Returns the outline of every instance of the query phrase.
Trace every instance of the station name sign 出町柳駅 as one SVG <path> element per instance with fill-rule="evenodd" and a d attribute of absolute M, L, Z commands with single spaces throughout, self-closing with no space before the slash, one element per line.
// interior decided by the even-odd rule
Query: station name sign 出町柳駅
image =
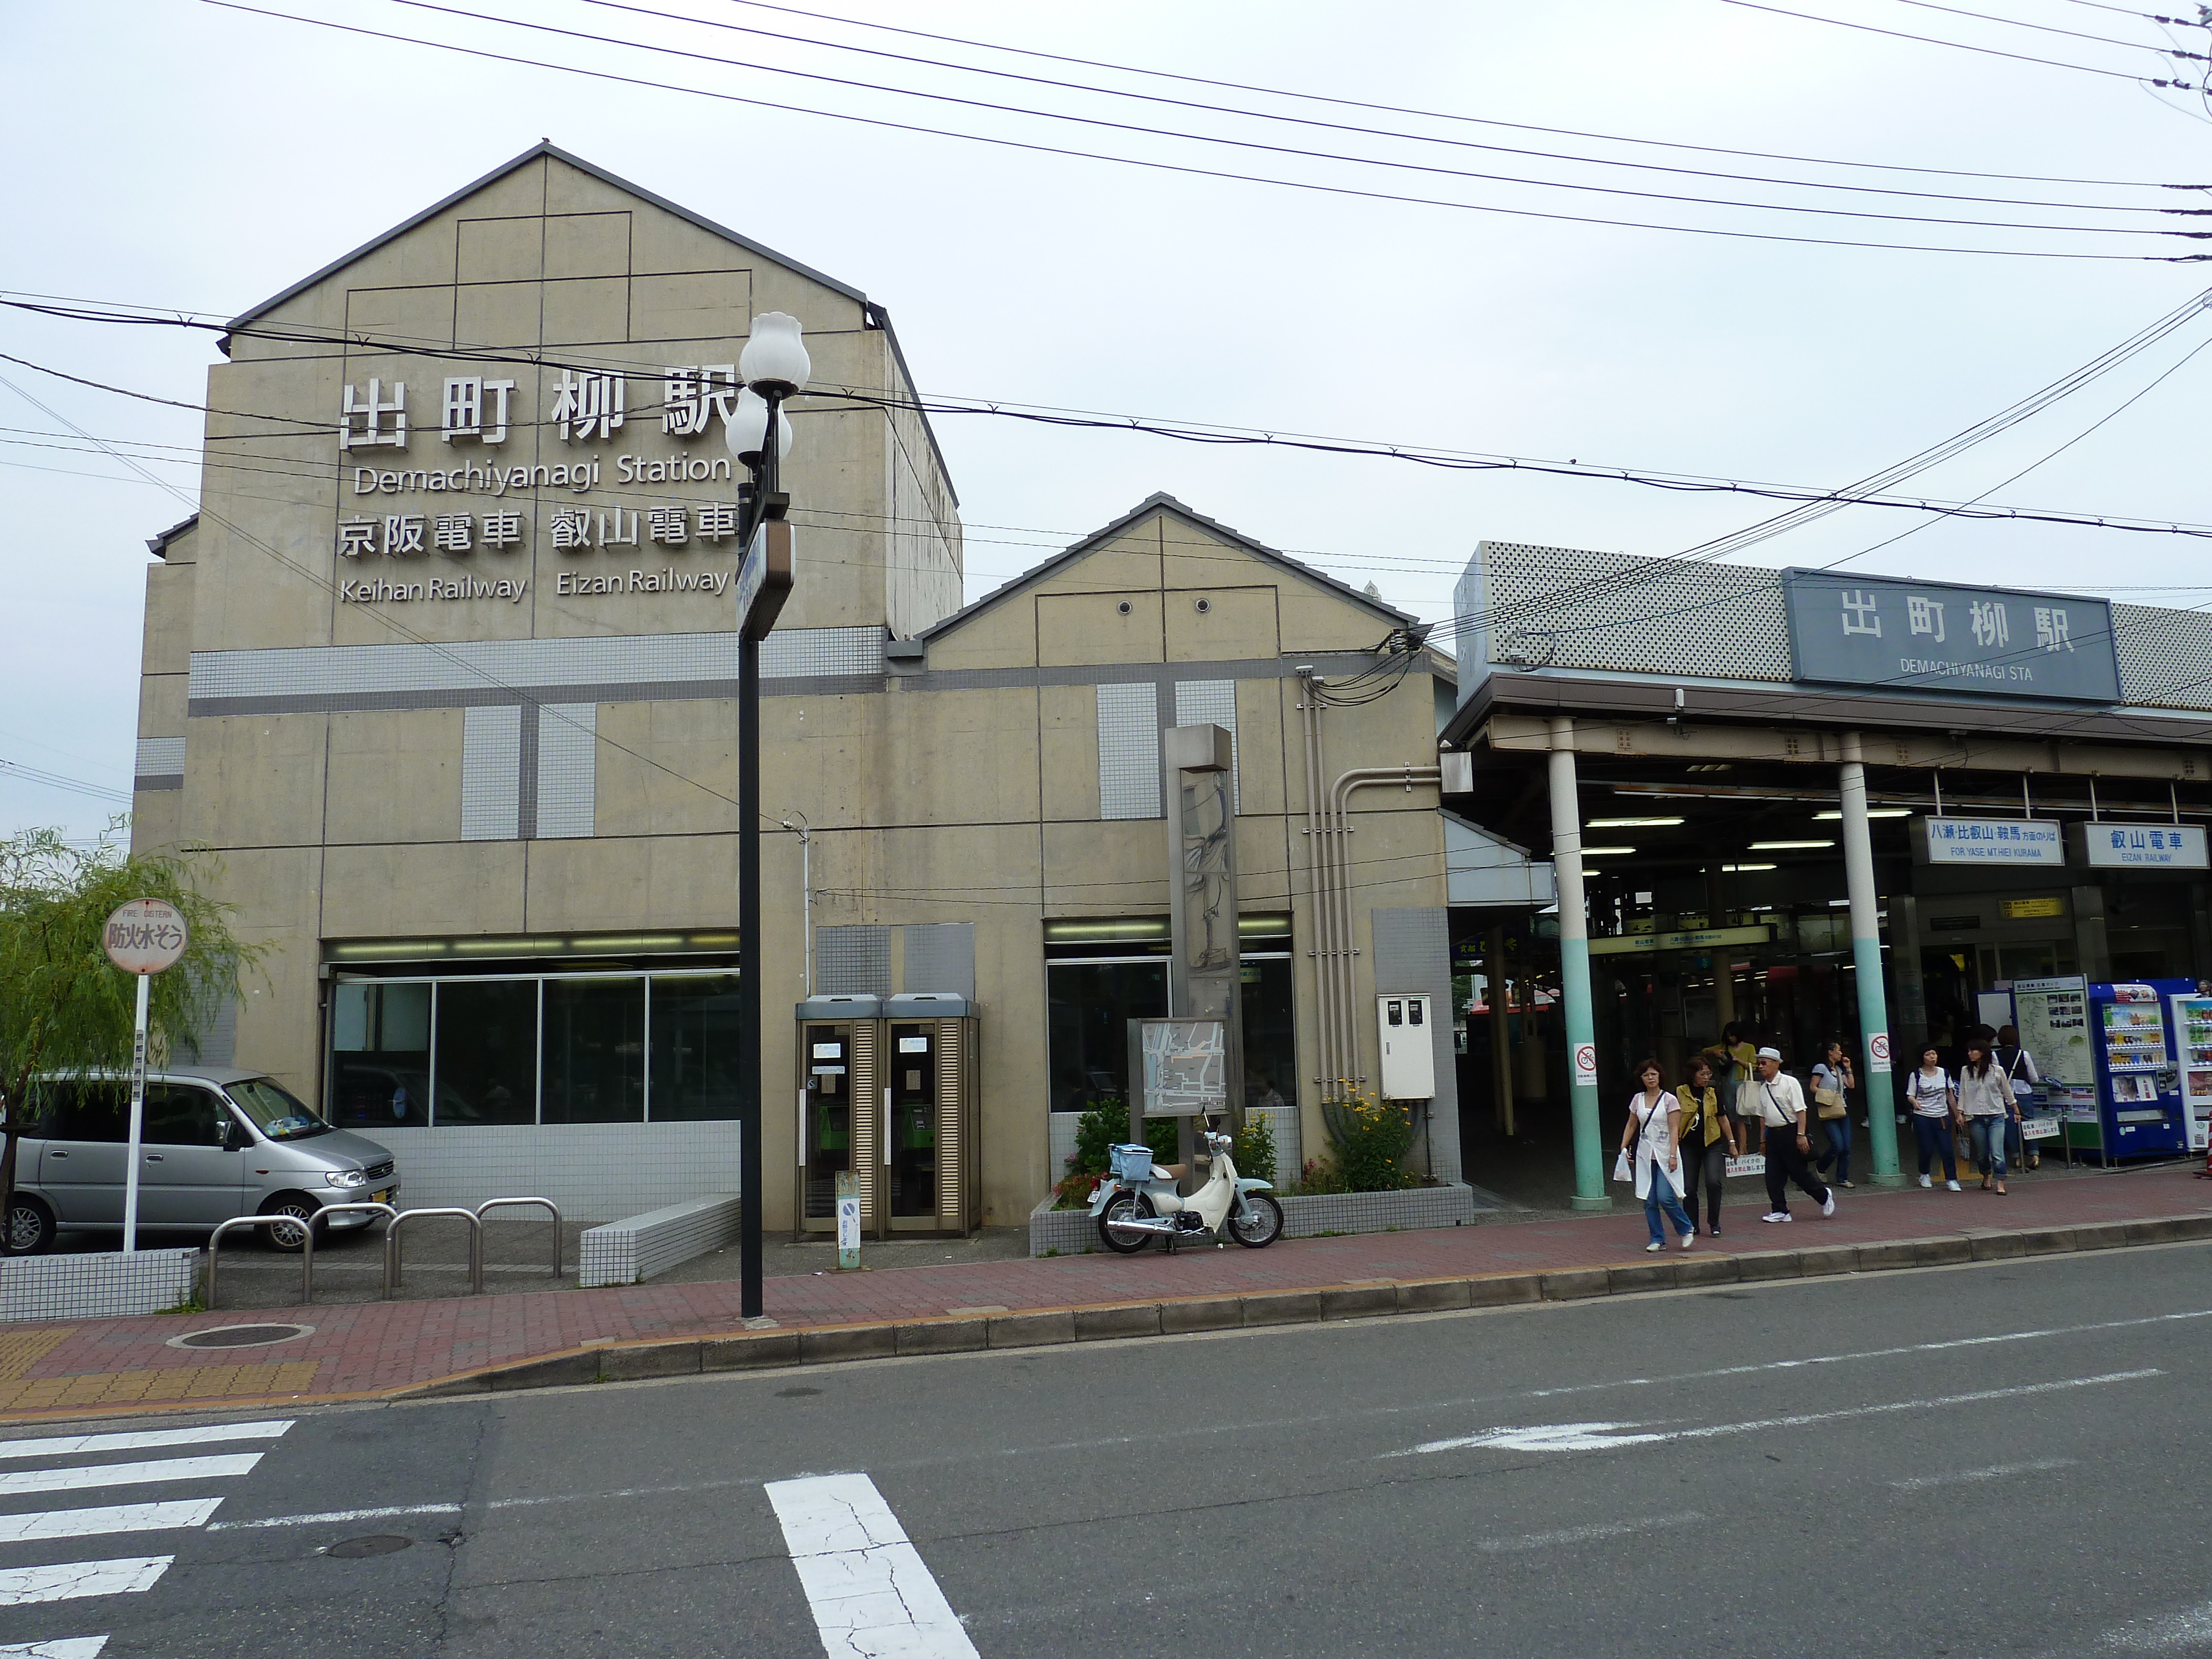
<path fill-rule="evenodd" d="M 516 380 L 473 375 L 434 377 L 410 386 L 407 380 L 374 378 L 343 385 L 336 429 L 341 472 L 351 483 L 335 524 L 335 552 L 343 560 L 459 559 L 479 552 L 676 557 L 692 552 L 736 554 L 739 516 L 732 460 L 707 434 L 733 413 L 739 389 L 733 364 L 672 366 L 642 375 L 559 368 L 541 415 L 526 406 Z M 389 574 L 354 585 L 364 599 L 507 597 L 507 583 L 417 579 L 384 566 Z M 726 590 L 730 572 L 715 582 L 664 580 L 649 568 L 601 577 L 579 569 L 573 581 L 548 581 L 556 592 L 586 594 Z M 649 394 L 632 401 L 632 378 Z"/>
<path fill-rule="evenodd" d="M 2106 600 L 2076 596 L 1790 569 L 1781 572 L 1796 680 L 1850 686 L 1869 692 L 1909 690 L 2110 704 L 2122 700 L 2110 607 Z"/>

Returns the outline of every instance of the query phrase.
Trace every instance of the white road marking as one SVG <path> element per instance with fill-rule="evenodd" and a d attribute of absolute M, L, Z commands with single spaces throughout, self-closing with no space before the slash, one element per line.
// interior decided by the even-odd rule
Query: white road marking
<path fill-rule="evenodd" d="M 1391 1458 L 1467 1449 L 1487 1449 L 1526 1451 L 1595 1450 L 1676 1441 L 1706 1439 L 1741 1433 L 2012 1398 L 2148 1378 L 2166 1374 L 2159 1367 L 1917 1400 L 1891 1401 L 1825 1412 L 1684 1428 L 1669 1428 L 1662 1424 L 1594 1422 L 1559 1425 L 1500 1427 L 1471 1435 L 1430 1442 L 1380 1455 Z"/>
<path fill-rule="evenodd" d="M 1900 1491 L 1917 1491 L 1948 1485 L 1983 1481 L 2027 1474 L 2053 1470 L 2074 1466 L 2075 1459 L 2054 1458 L 1893 1480 L 1887 1484 Z"/>
<path fill-rule="evenodd" d="M 429 1514 L 460 1514 L 462 1507 L 459 1503 L 428 1503 L 417 1504 L 386 1506 L 285 1516 L 253 1520 L 215 1522 L 207 1528 L 210 1531 L 276 1528 L 297 1526 L 328 1524 Z M 492 1508 L 509 1506 L 494 1503 Z"/>
<path fill-rule="evenodd" d="M 253 1453 L 5 1473 L 0 1474 L 0 1497 L 99 1487 L 112 1485 L 143 1484 L 239 1476 L 252 1471 L 264 1454 Z"/>
<path fill-rule="evenodd" d="M 1492 1553 L 1516 1553 L 1605 1540 L 1662 1528 L 1698 1522 L 1706 1518 L 1699 1512 L 1686 1512 L 1680 1515 L 1624 1522 L 1597 1523 L 1512 1538 L 1479 1541 L 1475 1547 L 1479 1552 Z"/>
<path fill-rule="evenodd" d="M 109 1638 L 104 1634 L 97 1637 L 58 1639 L 27 1644 L 0 1646 L 0 1659 L 97 1659 Z"/>
<path fill-rule="evenodd" d="M 2099 1649 L 2107 1651 L 2130 1653 L 2159 1653 L 2197 1646 L 2212 1639 L 2212 1602 L 2158 1618 L 2138 1628 L 2125 1628 L 2108 1633 L 2098 1640 Z"/>
<path fill-rule="evenodd" d="M 869 1659 L 895 1654 L 901 1659 L 978 1659 L 977 1651 L 890 1508 L 867 1475 L 851 1474 L 769 1482 L 765 1489 L 776 1512 L 830 1659 Z"/>
<path fill-rule="evenodd" d="M 155 1449 L 243 1439 L 278 1438 L 293 1425 L 291 1419 L 261 1421 L 194 1428 L 0 1441 L 0 1459 L 15 1459 Z"/>
<path fill-rule="evenodd" d="M 223 1500 L 220 1498 L 199 1499 L 0 1515 L 0 1543 L 85 1536 L 143 1530 L 198 1528 L 204 1525 Z"/>
<path fill-rule="evenodd" d="M 141 1592 L 150 1589 L 173 1561 L 172 1555 L 60 1564 L 0 1571 L 0 1607 L 12 1607 L 94 1596 Z"/>

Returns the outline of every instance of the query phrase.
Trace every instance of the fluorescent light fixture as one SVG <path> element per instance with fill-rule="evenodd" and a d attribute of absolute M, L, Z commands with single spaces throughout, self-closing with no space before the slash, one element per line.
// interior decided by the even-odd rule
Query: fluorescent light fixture
<path fill-rule="evenodd" d="M 1832 839 L 1796 839 L 1759 841 L 1750 843 L 1750 851 L 1807 850 L 1832 848 L 1837 843 Z"/>
<path fill-rule="evenodd" d="M 1871 807 L 1867 810 L 1867 817 L 1870 819 L 1879 818 L 1885 819 L 1902 818 L 1911 816 L 1912 809 L 1902 807 Z M 1816 812 L 1812 816 L 1815 821 L 1840 821 L 1842 815 L 1840 810 L 1832 809 Z"/>
<path fill-rule="evenodd" d="M 1778 866 L 1772 863 L 1730 863 L 1722 866 L 1723 872 L 1748 872 L 1773 871 Z"/>
<path fill-rule="evenodd" d="M 1633 854 L 1637 850 L 1633 846 L 1596 846 L 1582 848 L 1583 856 L 1609 856 Z"/>
<path fill-rule="evenodd" d="M 1586 821 L 1586 828 L 1607 828 L 1676 827 L 1686 823 L 1686 818 L 1679 816 L 1649 816 L 1645 817 L 1617 817 L 1592 818 Z"/>

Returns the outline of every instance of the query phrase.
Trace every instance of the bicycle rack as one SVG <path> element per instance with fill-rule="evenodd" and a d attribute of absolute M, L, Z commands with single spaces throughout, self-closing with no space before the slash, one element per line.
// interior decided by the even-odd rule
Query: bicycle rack
<path fill-rule="evenodd" d="M 327 1206 L 318 1211 L 316 1219 L 332 1215 L 352 1212 L 381 1213 L 388 1221 L 396 1220 L 398 1213 L 393 1206 L 386 1203 L 362 1201 Z M 307 1299 L 312 1303 L 313 1287 L 311 1270 L 307 1279 Z"/>
<path fill-rule="evenodd" d="M 384 1298 L 394 1299 L 401 1282 L 400 1232 L 403 1224 L 427 1218 L 443 1218 L 465 1220 L 471 1227 L 469 1260 L 471 1294 L 483 1293 L 483 1255 L 481 1241 L 481 1224 L 477 1212 L 463 1207 L 442 1206 L 412 1209 L 395 1214 L 385 1234 Z"/>
<path fill-rule="evenodd" d="M 313 1226 L 290 1215 L 254 1215 L 232 1218 L 217 1224 L 209 1239 L 206 1298 L 207 1309 L 213 1310 L 217 1307 L 217 1267 L 220 1243 L 224 1234 L 233 1229 L 265 1225 L 286 1224 L 301 1228 L 305 1235 L 302 1245 L 302 1304 L 312 1302 L 313 1276 Z"/>
<path fill-rule="evenodd" d="M 553 1276 L 557 1282 L 562 1273 L 562 1218 L 558 1206 L 551 1200 L 540 1197 L 495 1198 L 480 1204 L 474 1212 L 478 1223 L 477 1238 L 481 1253 L 482 1224 L 488 1212 L 499 1207 L 541 1206 L 551 1213 L 553 1225 Z M 477 1289 L 481 1291 L 481 1276 L 479 1273 Z"/>

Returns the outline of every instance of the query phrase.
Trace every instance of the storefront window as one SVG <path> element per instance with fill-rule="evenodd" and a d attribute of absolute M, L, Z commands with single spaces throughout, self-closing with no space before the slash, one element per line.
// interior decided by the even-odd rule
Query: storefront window
<path fill-rule="evenodd" d="M 1246 1105 L 1249 1107 L 1270 1107 L 1294 1103 L 1297 1099 L 1296 1047 L 1292 1021 L 1292 963 L 1287 957 L 1248 957 L 1243 963 L 1242 1004 Z"/>
<path fill-rule="evenodd" d="M 437 1126 L 529 1124 L 536 1120 L 539 981 L 447 981 L 436 987 L 437 1036 L 435 1122 Z"/>
<path fill-rule="evenodd" d="M 329 1121 L 342 1128 L 421 1127 L 428 1121 L 432 987 L 424 983 L 379 984 L 362 981 L 340 981 L 334 989 Z"/>
<path fill-rule="evenodd" d="M 734 1120 L 739 1115 L 736 1068 L 739 1033 L 737 978 L 734 975 L 655 976 L 651 981 L 651 1060 L 650 1115 L 653 1121 Z"/>
<path fill-rule="evenodd" d="M 1128 1020 L 1161 1017 L 1168 1012 L 1167 964 L 1162 958 L 1048 962 L 1049 1106 L 1054 1112 L 1079 1113 L 1108 1101 L 1127 1101 Z M 1294 1103 L 1297 1097 L 1291 961 L 1287 956 L 1244 957 L 1242 993 L 1246 1104 L 1271 1105 Z"/>
<path fill-rule="evenodd" d="M 550 979 L 544 983 L 544 1091 L 540 1121 L 546 1124 L 641 1121 L 644 1115 L 645 982 L 641 977 Z"/>

